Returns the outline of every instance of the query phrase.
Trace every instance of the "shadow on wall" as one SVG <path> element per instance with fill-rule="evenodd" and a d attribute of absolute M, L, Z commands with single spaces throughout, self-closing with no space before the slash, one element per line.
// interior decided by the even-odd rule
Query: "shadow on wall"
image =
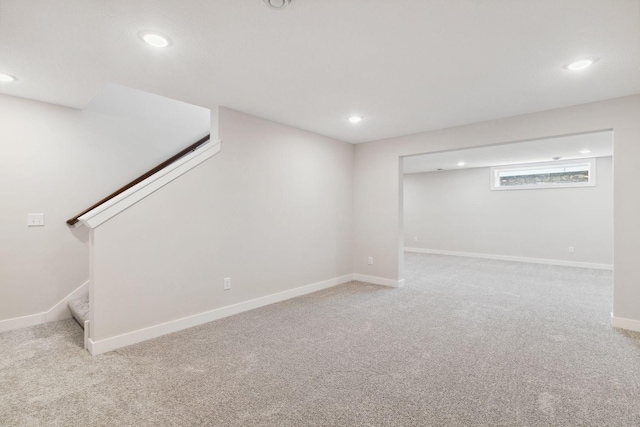
<path fill-rule="evenodd" d="M 88 244 L 89 243 L 90 235 L 90 230 L 86 227 L 80 226 L 76 226 L 74 227 L 69 227 L 71 234 L 80 242 L 84 244 Z"/>

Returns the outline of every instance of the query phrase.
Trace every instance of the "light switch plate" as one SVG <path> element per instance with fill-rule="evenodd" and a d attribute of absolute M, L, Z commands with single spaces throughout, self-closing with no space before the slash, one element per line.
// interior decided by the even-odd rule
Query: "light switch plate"
<path fill-rule="evenodd" d="M 45 222 L 44 221 L 44 214 L 42 213 L 29 213 L 27 216 L 27 226 L 32 227 L 40 226 L 44 226 Z"/>

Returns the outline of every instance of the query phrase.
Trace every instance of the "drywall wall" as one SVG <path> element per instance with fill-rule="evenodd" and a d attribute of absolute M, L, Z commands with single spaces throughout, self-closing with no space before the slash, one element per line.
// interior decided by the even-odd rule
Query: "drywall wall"
<path fill-rule="evenodd" d="M 613 204 L 612 157 L 601 157 L 596 160 L 596 187 L 495 191 L 490 190 L 491 168 L 471 168 L 437 172 L 404 174 L 404 235 L 405 247 L 468 253 L 500 255 L 599 264 L 612 264 L 613 246 Z M 574 253 L 569 253 L 568 247 L 574 247 Z"/>
<path fill-rule="evenodd" d="M 91 339 L 97 341 L 212 310 L 351 274 L 353 145 L 225 109 L 221 107 L 218 117 L 222 151 L 123 212 L 93 230 L 92 315 Z M 232 290 L 223 291 L 224 277 L 231 277 Z"/>
<path fill-rule="evenodd" d="M 614 133 L 614 240 L 614 295 L 613 314 L 617 317 L 640 321 L 640 275 L 637 270 L 640 256 L 640 192 L 637 187 L 637 160 L 640 156 L 640 95 L 627 97 L 462 126 L 356 145 L 354 163 L 354 269 L 356 273 L 397 280 L 403 277 L 401 249 L 404 245 L 401 210 L 402 186 L 401 156 L 528 140 L 612 129 Z M 369 256 L 375 257 L 373 265 L 366 264 Z"/>
<path fill-rule="evenodd" d="M 0 212 L 0 321 L 45 312 L 89 279 L 88 246 L 89 232 L 83 227 L 69 229 L 65 221 L 180 150 L 183 146 L 172 147 L 155 140 L 155 134 L 131 120 L 67 108 L 8 96 L 0 94 L 0 115 L 2 122 L 0 129 L 0 198 L 2 205 Z M 45 227 L 26 227 L 26 217 L 28 212 L 45 213 Z"/>
<path fill-rule="evenodd" d="M 84 107 L 83 111 L 93 112 L 119 118 L 130 122 L 136 126 L 145 129 L 145 133 L 154 140 L 154 145 L 148 149 L 158 150 L 161 154 L 177 151 L 192 144 L 208 134 L 211 127 L 209 109 L 175 100 L 117 84 L 109 83 Z"/>

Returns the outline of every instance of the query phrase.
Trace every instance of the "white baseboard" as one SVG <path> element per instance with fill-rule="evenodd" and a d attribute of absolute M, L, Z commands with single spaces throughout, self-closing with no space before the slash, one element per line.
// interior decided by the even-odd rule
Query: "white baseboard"
<path fill-rule="evenodd" d="M 403 287 L 405 283 L 405 279 L 397 280 L 389 279 L 366 275 L 354 273 L 353 276 L 353 280 L 365 282 L 380 285 L 398 288 Z"/>
<path fill-rule="evenodd" d="M 618 328 L 633 331 L 640 332 L 640 320 L 636 320 L 616 317 L 611 312 L 611 327 Z"/>
<path fill-rule="evenodd" d="M 433 254 L 478 258 L 500 260 L 539 264 L 556 265 L 561 266 L 587 268 L 605 270 L 612 270 L 613 266 L 610 264 L 603 264 L 583 262 L 534 258 L 504 255 L 484 254 L 477 253 L 459 252 L 443 250 L 404 247 L 404 251 L 409 252 Z"/>
<path fill-rule="evenodd" d="M 36 325 L 52 321 L 63 320 L 72 316 L 67 308 L 67 304 L 70 300 L 84 296 L 88 294 L 89 290 L 88 282 L 86 282 L 79 287 L 64 298 L 53 307 L 47 311 L 31 315 L 0 321 L 0 332 L 2 332 Z"/>
<path fill-rule="evenodd" d="M 67 306 L 68 302 L 74 299 L 80 298 L 88 295 L 89 291 L 89 282 L 87 281 L 75 290 L 68 295 L 62 300 L 49 310 L 44 313 L 46 318 L 45 322 L 57 321 L 58 320 L 63 320 L 72 316 Z"/>
<path fill-rule="evenodd" d="M 16 329 L 37 325 L 45 322 L 45 313 L 39 313 L 37 314 L 20 317 L 8 319 L 0 321 L 0 333 Z"/>
<path fill-rule="evenodd" d="M 300 287 L 240 303 L 197 314 L 161 324 L 100 340 L 88 339 L 88 350 L 93 355 L 97 355 L 164 335 L 196 326 L 236 314 L 318 291 L 352 281 L 353 274 L 344 276 Z"/>

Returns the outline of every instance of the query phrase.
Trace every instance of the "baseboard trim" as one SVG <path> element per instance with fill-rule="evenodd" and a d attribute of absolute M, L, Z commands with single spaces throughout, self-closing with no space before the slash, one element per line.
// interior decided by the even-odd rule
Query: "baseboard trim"
<path fill-rule="evenodd" d="M 69 294 L 50 309 L 47 311 L 31 315 L 8 319 L 0 321 L 0 332 L 4 332 L 54 321 L 63 320 L 72 317 L 67 307 L 67 304 L 70 300 L 81 297 L 88 294 L 89 288 L 89 282 L 87 281 Z"/>
<path fill-rule="evenodd" d="M 33 326 L 40 324 L 45 323 L 45 312 L 36 314 L 8 319 L 0 321 L 0 333 L 16 329 Z"/>
<path fill-rule="evenodd" d="M 525 257 L 502 255 L 487 254 L 460 252 L 441 250 L 406 247 L 405 246 L 404 251 L 408 252 L 434 254 L 489 259 L 539 264 L 596 269 L 605 270 L 613 270 L 613 266 L 610 264 L 603 264 L 583 262 L 534 258 Z"/>
<path fill-rule="evenodd" d="M 640 320 L 636 320 L 623 318 L 615 317 L 613 313 L 611 313 L 611 326 L 615 328 L 623 329 L 638 332 L 640 332 Z"/>
<path fill-rule="evenodd" d="M 44 313 L 46 318 L 45 322 L 57 321 L 58 320 L 63 320 L 72 316 L 67 306 L 68 302 L 74 299 L 83 297 L 89 294 L 89 282 L 87 281 L 75 290 L 68 295 L 62 300 L 49 310 Z"/>
<path fill-rule="evenodd" d="M 397 280 L 389 279 L 366 275 L 354 273 L 353 275 L 354 279 L 353 280 L 365 282 L 380 285 L 398 288 L 403 287 L 405 283 L 405 279 Z"/>
<path fill-rule="evenodd" d="M 251 300 L 186 317 L 101 340 L 88 339 L 87 346 L 90 353 L 94 356 L 151 339 L 206 323 L 268 305 L 315 292 L 352 281 L 353 274 L 344 276 L 300 287 Z"/>

